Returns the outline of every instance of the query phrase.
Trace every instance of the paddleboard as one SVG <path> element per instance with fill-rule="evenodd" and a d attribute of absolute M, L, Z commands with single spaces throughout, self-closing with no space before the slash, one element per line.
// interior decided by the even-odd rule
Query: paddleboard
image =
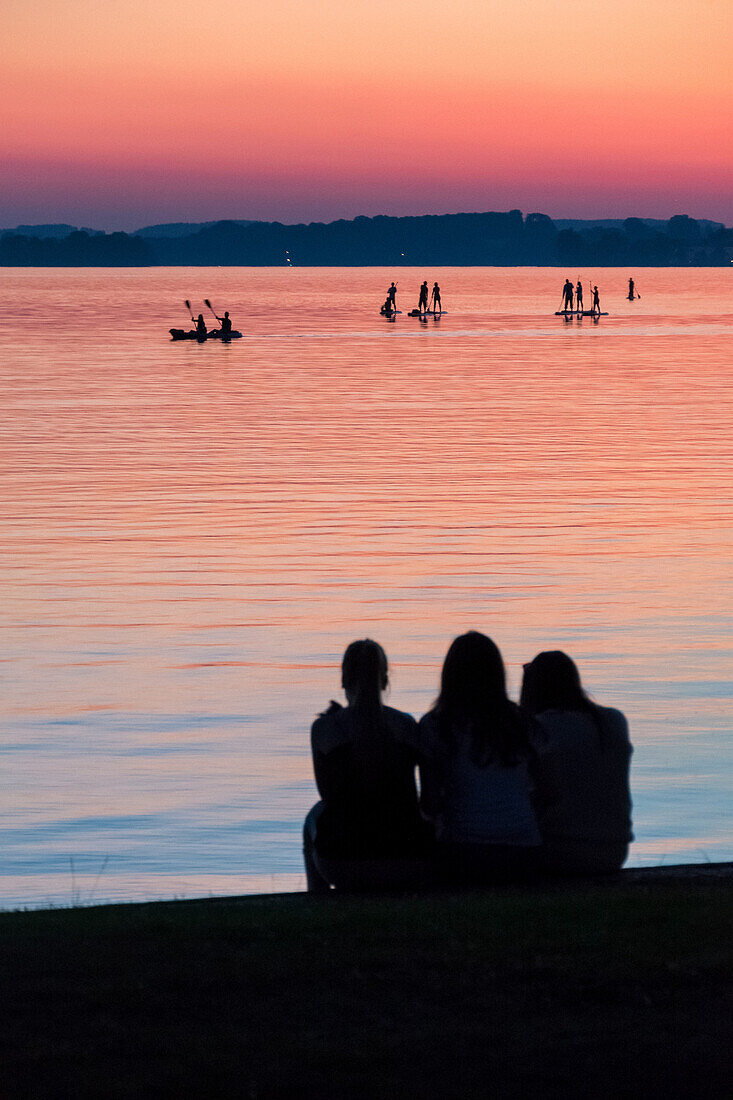
<path fill-rule="evenodd" d="M 401 314 L 403 312 L 400 310 L 393 310 L 388 314 L 386 311 L 380 310 L 380 315 L 385 316 L 393 316 L 397 314 Z"/>
<path fill-rule="evenodd" d="M 565 317 L 576 316 L 608 316 L 608 312 L 588 311 L 569 311 L 559 311 L 555 312 L 555 316 L 561 316 Z"/>

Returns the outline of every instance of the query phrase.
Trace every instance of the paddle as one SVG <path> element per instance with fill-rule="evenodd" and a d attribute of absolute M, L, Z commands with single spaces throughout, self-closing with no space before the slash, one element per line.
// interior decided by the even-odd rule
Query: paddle
<path fill-rule="evenodd" d="M 218 320 L 219 319 L 214 310 L 209 299 L 204 299 L 205 303 L 205 304 L 211 311 L 217 319 Z"/>
<path fill-rule="evenodd" d="M 192 309 L 191 304 L 189 300 L 185 300 L 185 305 L 188 311 L 191 316 L 192 322 L 193 320 Z"/>

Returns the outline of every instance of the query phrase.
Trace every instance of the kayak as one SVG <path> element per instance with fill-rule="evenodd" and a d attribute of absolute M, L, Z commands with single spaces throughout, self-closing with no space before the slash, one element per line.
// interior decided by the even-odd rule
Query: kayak
<path fill-rule="evenodd" d="M 173 328 L 169 330 L 172 340 L 195 340 L 198 342 L 204 342 L 209 338 L 221 339 L 224 343 L 232 339 L 242 338 L 242 332 L 234 330 L 226 336 L 222 336 L 219 330 L 213 330 L 204 335 L 199 335 L 196 330 L 185 330 Z"/>

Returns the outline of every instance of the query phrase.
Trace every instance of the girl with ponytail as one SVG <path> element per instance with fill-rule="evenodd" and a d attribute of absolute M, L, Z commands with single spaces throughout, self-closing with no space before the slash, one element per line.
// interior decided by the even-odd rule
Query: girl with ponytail
<path fill-rule="evenodd" d="M 409 888 L 426 877 L 431 834 L 419 811 L 415 775 L 417 763 L 417 725 L 411 716 L 383 704 L 382 696 L 389 684 L 387 657 L 381 646 L 369 638 L 350 643 L 343 656 L 341 675 L 347 706 L 335 702 L 315 720 L 310 733 L 315 777 L 321 800 L 309 813 L 304 827 L 304 854 L 309 891 L 327 891 L 334 885 L 352 889 Z"/>

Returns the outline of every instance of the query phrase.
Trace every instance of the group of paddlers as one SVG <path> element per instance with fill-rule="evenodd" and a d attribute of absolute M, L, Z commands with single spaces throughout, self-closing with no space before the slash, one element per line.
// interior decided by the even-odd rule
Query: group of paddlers
<path fill-rule="evenodd" d="M 571 280 L 566 279 L 563 289 L 561 312 L 574 312 L 581 313 L 585 312 L 583 300 L 583 286 L 579 279 L 574 287 Z M 595 284 L 592 289 L 592 304 L 588 314 L 601 314 L 599 291 Z M 641 296 L 636 289 L 634 279 L 630 277 L 628 283 L 628 300 L 632 301 Z"/>
<path fill-rule="evenodd" d="M 228 311 L 225 312 L 222 318 L 215 314 L 214 315 L 219 323 L 220 327 L 216 334 L 223 338 L 230 337 L 232 332 L 232 323 Z M 203 339 L 212 334 L 208 332 L 205 320 L 201 312 L 196 318 L 192 315 L 191 320 L 195 326 L 197 338 Z"/>
<path fill-rule="evenodd" d="M 435 281 L 431 293 L 429 289 L 427 279 L 420 285 L 418 307 L 410 313 L 416 315 L 424 315 L 429 313 L 442 314 L 441 294 L 439 284 Z M 393 281 L 388 289 L 386 299 L 380 311 L 384 316 L 391 317 L 397 313 L 396 300 L 397 286 Z"/>
<path fill-rule="evenodd" d="M 566 279 L 563 289 L 563 293 L 561 309 L 562 312 L 576 312 L 581 313 L 585 312 L 583 300 L 583 286 L 579 279 L 574 287 L 571 280 Z M 592 302 L 591 309 L 587 312 L 600 314 L 601 310 L 600 304 L 599 291 L 597 285 L 594 285 L 592 291 Z"/>

